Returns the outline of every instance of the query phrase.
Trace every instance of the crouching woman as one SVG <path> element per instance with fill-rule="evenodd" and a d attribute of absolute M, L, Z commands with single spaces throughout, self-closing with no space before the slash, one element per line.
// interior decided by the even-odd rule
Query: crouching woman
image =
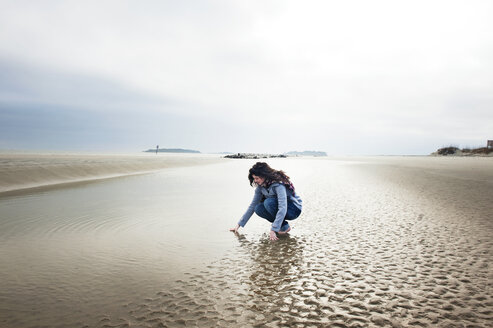
<path fill-rule="evenodd" d="M 238 223 L 235 228 L 231 228 L 230 231 L 237 232 L 240 227 L 244 227 L 254 213 L 272 223 L 269 234 L 270 240 L 278 240 L 277 234 L 285 234 L 292 229 L 287 221 L 297 219 L 301 213 L 302 207 L 302 200 L 295 192 L 294 187 L 289 178 L 283 171 L 271 168 L 267 163 L 262 162 L 258 162 L 250 168 L 248 178 L 252 187 L 256 187 L 253 199 L 246 211 Z"/>

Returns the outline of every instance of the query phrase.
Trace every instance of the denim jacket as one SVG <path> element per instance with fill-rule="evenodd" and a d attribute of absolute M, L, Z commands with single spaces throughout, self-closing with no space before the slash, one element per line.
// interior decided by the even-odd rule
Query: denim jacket
<path fill-rule="evenodd" d="M 302 200 L 297 194 L 283 184 L 276 182 L 267 187 L 257 186 L 253 199 L 248 208 L 238 223 L 243 228 L 255 211 L 255 207 L 261 202 L 263 197 L 268 198 L 277 198 L 278 202 L 278 211 L 275 219 L 272 225 L 272 230 L 278 232 L 286 215 L 288 202 L 292 202 L 297 208 L 302 209 Z"/>

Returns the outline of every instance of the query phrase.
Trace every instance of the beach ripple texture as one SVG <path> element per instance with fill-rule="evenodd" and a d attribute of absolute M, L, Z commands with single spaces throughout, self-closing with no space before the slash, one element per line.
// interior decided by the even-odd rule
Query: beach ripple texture
<path fill-rule="evenodd" d="M 286 170 L 293 179 L 304 201 L 303 215 L 293 223 L 293 232 L 274 243 L 267 238 L 268 224 L 255 215 L 238 236 L 228 232 L 227 228 L 234 225 L 251 198 L 252 189 L 233 190 L 245 182 L 245 171 L 253 162 L 230 162 L 200 168 L 186 168 L 159 176 L 135 177 L 124 183 L 146 185 L 148 191 L 139 205 L 140 219 L 134 220 L 136 199 L 125 208 L 110 210 L 108 205 L 90 201 L 92 207 L 70 220 L 55 217 L 48 224 L 46 218 L 31 218 L 23 228 L 33 229 L 34 234 L 27 234 L 10 221 L 10 243 L 1 242 L 20 251 L 19 238 L 26 242 L 26 235 L 43 236 L 40 245 L 53 243 L 69 235 L 76 244 L 67 246 L 70 257 L 79 254 L 69 265 L 57 262 L 54 250 L 45 253 L 51 270 L 34 272 L 12 260 L 23 276 L 16 284 L 9 270 L 1 269 L 3 290 L 9 283 L 11 294 L 28 295 L 24 289 L 35 288 L 37 282 L 45 285 L 40 291 L 49 295 L 44 313 L 33 304 L 26 308 L 1 293 L 0 323 L 7 327 L 79 326 L 94 327 L 491 327 L 493 320 L 492 277 L 493 215 L 493 162 L 488 159 L 369 158 L 348 160 L 306 159 L 273 160 L 272 165 Z M 102 183 L 85 191 L 106 193 L 126 186 Z M 165 182 L 173 191 L 158 193 L 164 207 L 152 205 L 159 189 L 152 184 Z M 63 284 L 48 280 L 54 269 L 62 271 Z M 71 312 L 61 306 L 62 313 L 55 313 L 54 308 L 65 300 L 75 306 Z M 194 206 L 182 207 L 172 205 L 188 203 L 195 199 L 203 199 L 195 214 Z M 32 196 L 3 201 L 24 205 L 33 201 Z M 75 266 L 80 266 L 87 280 L 76 282 Z M 157 212 L 166 210 L 173 215 L 159 217 Z M 77 293 L 83 295 L 78 304 L 73 299 Z M 5 250 L 0 259 L 6 263 Z M 96 309 L 85 303 L 99 304 Z M 81 286 L 92 291 L 82 293 Z M 86 270 L 94 265 L 98 270 Z M 24 279 L 33 283 L 30 288 Z"/>

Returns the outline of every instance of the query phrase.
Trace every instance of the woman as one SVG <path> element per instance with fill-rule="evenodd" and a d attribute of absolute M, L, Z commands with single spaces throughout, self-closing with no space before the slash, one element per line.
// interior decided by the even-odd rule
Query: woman
<path fill-rule="evenodd" d="M 244 227 L 254 212 L 261 217 L 272 223 L 270 234 L 270 240 L 278 240 L 276 233 L 281 234 L 285 234 L 291 230 L 287 220 L 294 220 L 301 214 L 302 204 L 302 200 L 295 192 L 294 186 L 290 181 L 288 176 L 284 172 L 273 169 L 266 163 L 262 162 L 258 162 L 250 168 L 248 177 L 251 186 L 256 186 L 254 197 L 252 201 L 245 213 L 240 220 L 235 228 L 231 228 L 230 231 L 237 232 L 240 227 Z"/>

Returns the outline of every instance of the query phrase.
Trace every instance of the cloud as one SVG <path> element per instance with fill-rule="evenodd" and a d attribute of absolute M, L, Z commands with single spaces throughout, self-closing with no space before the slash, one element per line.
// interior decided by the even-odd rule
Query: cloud
<path fill-rule="evenodd" d="M 289 146 L 274 131 L 279 130 L 297 135 L 296 147 L 346 149 L 365 140 L 375 140 L 369 148 L 377 152 L 404 152 L 402 139 L 412 149 L 424 149 L 422 145 L 428 143 L 434 147 L 445 140 L 458 143 L 487 139 L 493 119 L 490 109 L 493 84 L 493 41 L 489 34 L 493 24 L 489 17 L 493 4 L 483 1 L 415 1 L 407 3 L 391 1 L 354 1 L 336 2 L 314 1 L 194 1 L 190 2 L 154 1 L 111 1 L 95 2 L 50 1 L 46 2 L 7 2 L 0 14 L 0 49 L 3 59 L 0 97 L 5 101 L 50 104 L 73 110 L 128 112 L 138 109 L 143 117 L 183 117 L 184 131 L 197 122 L 218 127 L 235 126 L 233 137 L 222 133 L 225 129 L 210 130 L 196 126 L 190 134 L 201 134 L 197 146 L 208 148 L 225 147 L 222 138 L 234 139 L 236 147 L 256 149 L 282 149 Z M 394 148 L 385 140 L 396 140 Z M 184 140 L 183 131 L 175 132 Z"/>
<path fill-rule="evenodd" d="M 163 97 L 144 93 L 140 90 L 136 90 L 111 79 L 85 74 L 78 74 L 24 64 L 16 61 L 0 60 L 0 101 L 6 102 L 53 104 L 57 106 L 64 106 L 74 108 L 97 110 L 117 110 L 123 108 L 147 107 L 148 109 L 154 106 L 172 106 L 173 101 Z"/>

